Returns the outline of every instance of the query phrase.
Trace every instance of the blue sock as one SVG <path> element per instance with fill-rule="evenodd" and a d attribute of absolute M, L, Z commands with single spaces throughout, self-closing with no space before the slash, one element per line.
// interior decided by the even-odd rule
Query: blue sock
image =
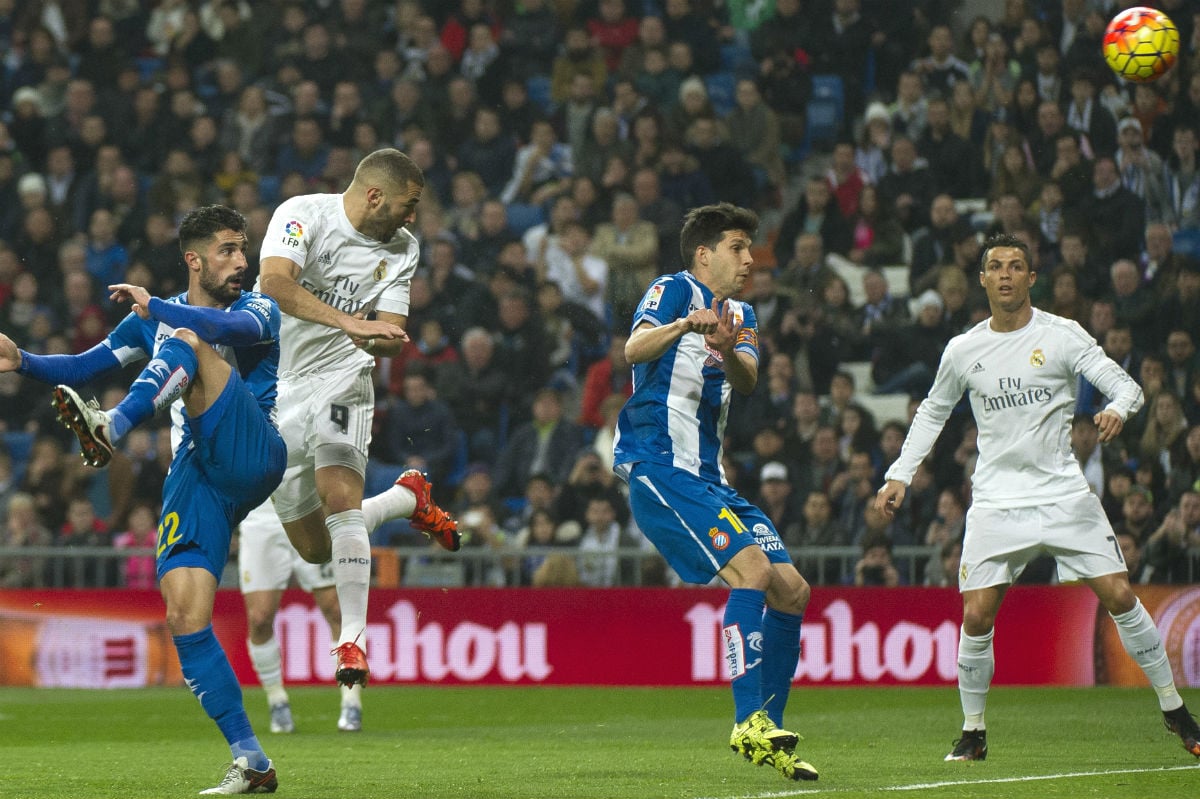
<path fill-rule="evenodd" d="M 118 440 L 130 429 L 150 418 L 157 412 L 167 407 L 182 394 L 196 373 L 198 366 L 197 356 L 190 345 L 180 339 L 172 337 L 163 342 L 154 358 L 149 361 L 130 387 L 129 392 L 109 414 L 111 422 L 110 436 L 113 441 Z"/>
<path fill-rule="evenodd" d="M 210 625 L 198 632 L 173 637 L 186 683 L 199 700 L 206 713 L 214 720 L 229 744 L 234 758 L 246 756 L 250 768 L 261 771 L 267 768 L 268 760 L 251 727 L 242 702 L 242 693 L 234 672 Z"/>
<path fill-rule="evenodd" d="M 803 615 L 789 614 L 767 607 L 763 622 L 763 644 L 762 689 L 768 715 L 777 727 L 783 728 L 783 715 L 800 654 L 800 632 Z"/>
<path fill-rule="evenodd" d="M 761 672 L 758 668 L 762 661 L 763 631 L 763 612 L 765 604 L 765 592 L 753 589 L 731 589 L 723 617 L 722 641 L 725 649 L 724 654 L 731 676 L 731 685 L 735 707 L 735 721 L 740 723 L 753 713 L 762 708 L 762 695 Z"/>

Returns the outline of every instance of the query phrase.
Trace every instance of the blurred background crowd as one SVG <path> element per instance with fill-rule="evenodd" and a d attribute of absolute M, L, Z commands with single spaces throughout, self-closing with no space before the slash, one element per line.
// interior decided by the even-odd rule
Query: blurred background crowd
<path fill-rule="evenodd" d="M 226 202 L 249 219 L 251 269 L 274 206 L 295 194 L 343 191 L 363 154 L 391 145 L 413 156 L 427 180 L 415 227 L 424 263 L 413 281 L 407 352 L 377 364 L 377 420 L 367 492 L 388 486 L 402 467 L 428 470 L 440 502 L 460 517 L 470 550 L 492 550 L 497 557 L 445 563 L 414 554 L 433 580 L 484 585 L 666 583 L 672 578 L 646 549 L 610 467 L 614 418 L 632 385 L 623 349 L 633 311 L 650 279 L 681 268 L 677 231 L 687 208 L 721 200 L 760 212 L 750 300 L 761 324 L 759 388 L 734 402 L 723 459 L 728 482 L 767 510 L 806 576 L 815 583 L 954 585 L 975 454 L 975 429 L 965 402 L 955 414 L 893 523 L 869 508 L 949 339 L 988 314 L 976 275 L 982 239 L 999 230 L 1024 237 L 1037 258 L 1036 306 L 1078 321 L 1144 388 L 1147 403 L 1118 441 L 1099 447 L 1091 416 L 1106 400 L 1082 384 L 1071 444 L 1115 525 L 1136 582 L 1186 582 L 1200 577 L 1187 550 L 1200 544 L 1200 180 L 1200 64 L 1194 58 L 1200 9 L 1185 0 L 1162 0 L 1184 42 L 1180 64 L 1154 84 L 1119 83 L 1103 62 L 1099 38 L 1119 4 L 1103 0 L 511 0 L 0 0 L 0 329 L 33 353 L 72 353 L 94 346 L 128 310 L 108 302 L 106 285 L 123 280 L 168 297 L 186 285 L 175 225 L 195 205 Z M 47 386 L 0 374 L 0 546 L 150 547 L 171 443 L 162 426 L 132 432 L 106 471 L 86 470 L 68 433 L 54 425 Z M 142 555 L 125 559 L 0 557 L 0 585 L 154 586 L 152 561 Z M 376 544 L 421 548 L 425 539 L 401 524 L 377 530 Z M 109 408 L 128 386 L 127 376 L 89 389 Z M 1053 581 L 1052 563 L 1036 562 L 1023 579 Z"/>

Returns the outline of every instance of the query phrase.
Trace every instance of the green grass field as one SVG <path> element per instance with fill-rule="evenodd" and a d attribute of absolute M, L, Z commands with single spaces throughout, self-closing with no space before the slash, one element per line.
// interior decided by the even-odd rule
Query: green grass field
<path fill-rule="evenodd" d="M 1196 795 L 1200 767 L 1161 726 L 1152 692 L 1132 689 L 995 689 L 989 708 L 990 759 L 981 763 L 943 763 L 961 720 L 954 689 L 809 689 L 793 691 L 788 725 L 804 735 L 798 751 L 822 772 L 819 783 L 789 783 L 768 767 L 755 767 L 727 750 L 731 701 L 724 689 L 472 688 L 369 688 L 364 696 L 364 733 L 336 732 L 337 692 L 332 687 L 290 690 L 298 731 L 289 737 L 269 734 L 262 690 L 245 691 L 251 718 L 279 772 L 279 795 L 309 799 L 439 798 L 636 799 L 702 799 L 775 798 L 819 793 L 851 798 L 889 793 L 927 797 L 1095 797 L 1140 799 Z M 229 755 L 222 738 L 185 688 L 96 691 L 0 688 L 0 798 L 9 799 L 188 797 L 219 782 Z"/>

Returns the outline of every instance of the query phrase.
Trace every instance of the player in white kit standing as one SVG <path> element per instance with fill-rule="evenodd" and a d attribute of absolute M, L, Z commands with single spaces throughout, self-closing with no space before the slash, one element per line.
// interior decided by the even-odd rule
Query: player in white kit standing
<path fill-rule="evenodd" d="M 291 544 L 270 500 L 251 510 L 239 526 L 238 565 L 240 591 L 243 595 L 248 627 L 247 649 L 252 664 L 266 695 L 270 713 L 270 730 L 274 733 L 292 733 L 296 729 L 284 680 L 284 666 L 280 643 L 273 628 L 283 595 L 294 577 L 296 586 L 310 594 L 328 624 L 334 639 L 338 638 L 342 623 L 331 563 L 317 564 L 305 562 Z M 347 732 L 362 731 L 361 685 L 340 685 L 341 701 L 337 729 Z"/>
<path fill-rule="evenodd" d="M 370 673 L 360 638 L 365 630 L 371 558 L 369 532 L 385 519 L 404 516 L 448 550 L 459 549 L 458 524 L 432 501 L 428 481 L 416 470 L 405 471 L 392 488 L 364 502 L 363 488 L 375 401 L 371 374 L 375 356 L 399 355 L 405 341 L 410 281 L 419 261 L 419 243 L 404 227 L 412 222 L 425 184 L 422 172 L 406 155 L 395 149 L 381 149 L 362 158 L 345 193 L 303 195 L 286 200 L 274 212 L 261 251 L 259 290 L 275 298 L 283 312 L 279 374 L 279 427 L 288 446 L 288 469 L 273 498 L 276 511 L 300 557 L 311 563 L 331 562 L 343 619 L 338 642 L 336 680 L 343 685 L 365 684 Z"/>
<path fill-rule="evenodd" d="M 886 473 L 874 505 L 890 517 L 900 505 L 913 474 L 930 451 L 955 405 L 966 390 L 978 430 L 978 461 L 972 484 L 973 504 L 968 512 L 959 578 L 964 607 L 958 654 L 958 683 L 964 718 L 962 734 L 945 761 L 985 760 L 987 753 L 985 703 L 994 671 L 993 624 L 1006 591 L 1033 557 L 1045 551 L 1055 557 L 1060 581 L 1083 580 L 1114 619 L 1121 642 L 1155 689 L 1166 728 L 1180 737 L 1186 750 L 1200 758 L 1200 730 L 1177 690 L 1158 629 L 1131 588 L 1124 559 L 1098 497 L 1092 493 L 1071 450 L 1069 436 L 1078 377 L 1082 375 L 1112 401 L 1094 416 L 1102 442 L 1112 441 L 1143 402 L 1141 389 L 1076 322 L 1032 308 L 1028 291 L 1036 280 L 1027 246 L 1017 237 L 1002 235 L 987 240 L 982 253 L 980 281 L 986 292 L 992 316 L 948 342 L 928 397 L 921 403 L 899 456 Z"/>

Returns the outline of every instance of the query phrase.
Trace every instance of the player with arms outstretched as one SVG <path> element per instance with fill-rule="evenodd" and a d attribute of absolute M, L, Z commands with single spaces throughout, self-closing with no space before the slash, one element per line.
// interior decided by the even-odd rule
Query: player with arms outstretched
<path fill-rule="evenodd" d="M 241 289 L 246 269 L 245 219 L 224 206 L 207 206 L 188 213 L 180 225 L 179 238 L 189 276 L 187 292 L 166 300 L 151 297 L 144 288 L 127 284 L 110 285 L 114 301 L 131 301 L 133 309 L 101 343 L 79 355 L 38 356 L 19 350 L 11 340 L 0 334 L 0 371 L 17 371 L 45 383 L 64 383 L 53 390 L 59 417 L 78 437 L 86 463 L 100 468 L 110 461 L 113 445 L 135 426 L 170 406 L 174 457 L 165 483 L 157 546 L 157 576 L 166 607 L 166 618 L 187 684 L 228 741 L 234 760 L 220 784 L 202 794 L 274 793 L 278 779 L 247 719 L 237 678 L 211 627 L 213 604 L 218 582 L 226 563 L 233 528 L 249 510 L 264 501 L 279 483 L 286 463 L 285 445 L 274 423 L 280 320 L 279 308 L 271 298 Z M 148 359 L 147 365 L 115 408 L 105 413 L 93 401 L 85 403 L 72 388 L 126 365 Z"/>
<path fill-rule="evenodd" d="M 397 356 L 405 343 L 410 281 L 420 259 L 417 239 L 403 227 L 412 222 L 425 184 L 422 172 L 408 157 L 396 149 L 381 149 L 362 158 L 345 193 L 304 195 L 285 200 L 274 212 L 261 251 L 259 289 L 277 300 L 283 313 L 279 390 L 280 426 L 288 445 L 288 469 L 272 501 L 296 551 L 310 564 L 331 561 L 342 617 L 338 644 L 336 678 L 342 685 L 366 684 L 369 671 L 361 637 L 366 627 L 371 554 L 369 532 L 386 519 L 404 516 L 449 551 L 460 548 L 457 523 L 432 502 L 429 483 L 418 470 L 404 471 L 392 488 L 364 502 L 363 489 L 374 408 L 372 373 L 375 355 Z"/>
<path fill-rule="evenodd" d="M 978 461 L 972 484 L 973 502 L 968 514 L 958 582 L 964 601 L 958 655 L 958 683 L 965 725 L 946 761 L 984 760 L 988 753 L 984 710 L 994 668 L 993 637 L 995 619 L 1006 591 L 1032 558 L 1044 551 L 1056 558 L 1060 581 L 1083 580 L 1114 619 L 1121 642 L 1155 688 L 1166 728 L 1179 736 L 1188 752 L 1200 757 L 1200 729 L 1177 691 L 1158 629 L 1131 588 L 1124 559 L 1097 496 L 1092 492 L 1071 449 L 1069 436 L 1078 379 L 1081 375 L 1112 401 L 1094 416 L 1101 442 L 1112 441 L 1143 402 L 1141 389 L 1077 323 L 1031 307 L 1029 292 L 1036 280 L 1027 246 L 1017 237 L 1002 235 L 987 240 L 982 253 L 980 281 L 988 297 L 991 316 L 950 341 L 944 351 L 934 383 L 917 412 L 898 459 L 889 467 L 874 506 L 890 517 L 904 500 L 905 490 L 965 390 L 968 394 L 978 432 Z"/>
<path fill-rule="evenodd" d="M 686 270 L 658 278 L 648 289 L 636 311 L 624 355 L 634 367 L 634 392 L 619 414 L 613 470 L 628 483 L 631 507 L 638 526 L 684 581 L 705 584 L 718 576 L 731 587 L 723 622 L 722 638 L 731 672 L 735 714 L 730 746 L 757 765 L 770 764 L 788 779 L 817 780 L 817 769 L 795 756 L 797 734 L 782 729 L 783 715 L 799 655 L 800 626 L 811 590 L 796 570 L 769 518 L 726 483 L 721 461 L 722 438 L 732 390 L 749 394 L 758 380 L 757 324 L 751 306 L 732 298 L 742 290 L 752 263 L 750 244 L 759 222 L 754 212 L 725 203 L 695 208 L 684 218 L 680 248 Z"/>

